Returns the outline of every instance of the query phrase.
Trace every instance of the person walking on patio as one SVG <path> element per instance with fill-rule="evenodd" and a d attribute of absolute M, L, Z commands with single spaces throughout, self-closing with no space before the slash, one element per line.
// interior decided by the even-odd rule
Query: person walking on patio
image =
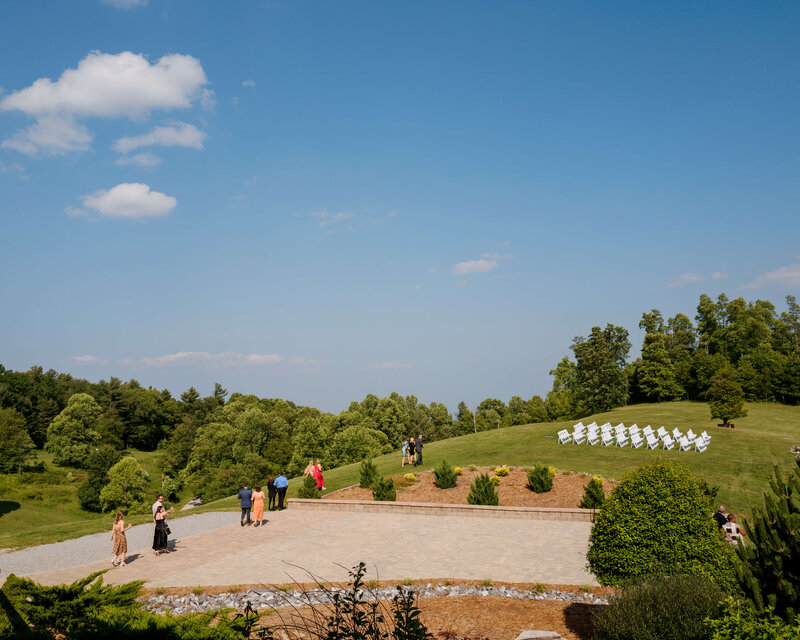
<path fill-rule="evenodd" d="M 244 483 L 242 488 L 238 494 L 238 499 L 240 500 L 241 514 L 241 518 L 240 522 L 241 526 L 250 525 L 252 524 L 251 518 L 252 496 L 252 492 L 248 487 L 248 483 Z"/>
<path fill-rule="evenodd" d="M 273 476 L 270 476 L 268 480 L 267 486 L 268 502 L 268 511 L 272 511 L 275 509 L 277 492 L 274 482 L 275 480 Z"/>
<path fill-rule="evenodd" d="M 253 510 L 255 525 L 257 527 L 261 525 L 263 521 L 265 495 L 261 489 L 261 485 L 255 485 L 255 491 L 252 495 L 253 506 Z"/>
<path fill-rule="evenodd" d="M 116 514 L 112 529 L 111 539 L 113 540 L 113 556 L 111 564 L 115 566 L 125 566 L 125 555 L 127 552 L 127 546 L 126 531 L 132 527 L 130 524 L 125 528 L 124 513 L 122 510 L 118 510 Z"/>
<path fill-rule="evenodd" d="M 154 532 L 153 549 L 157 557 L 161 553 L 170 553 L 168 547 L 168 529 L 166 525 L 166 513 L 163 506 L 159 506 L 154 516 L 155 528 Z"/>
<path fill-rule="evenodd" d="M 277 491 L 278 497 L 278 511 L 285 509 L 284 503 L 285 499 L 286 492 L 288 487 L 288 481 L 285 477 L 282 471 L 275 480 L 274 485 Z"/>

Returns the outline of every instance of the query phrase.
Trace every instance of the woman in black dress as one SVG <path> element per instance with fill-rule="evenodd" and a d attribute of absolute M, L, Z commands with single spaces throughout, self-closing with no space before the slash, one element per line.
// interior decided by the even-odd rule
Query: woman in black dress
<path fill-rule="evenodd" d="M 159 506 L 154 516 L 155 526 L 153 545 L 153 549 L 157 557 L 161 552 L 168 553 L 167 542 L 168 537 L 165 518 L 166 518 L 166 513 L 163 506 Z"/>
<path fill-rule="evenodd" d="M 270 476 L 267 484 L 268 498 L 268 511 L 274 510 L 276 498 L 277 490 L 274 485 L 274 477 Z"/>

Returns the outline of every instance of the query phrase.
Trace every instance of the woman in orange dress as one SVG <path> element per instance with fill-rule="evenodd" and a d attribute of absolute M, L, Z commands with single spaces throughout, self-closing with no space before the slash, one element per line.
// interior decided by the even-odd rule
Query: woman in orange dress
<path fill-rule="evenodd" d="M 262 523 L 264 511 L 264 503 L 265 495 L 260 485 L 255 485 L 255 491 L 252 495 L 253 513 L 253 519 L 254 517 L 256 527 L 260 526 Z"/>
<path fill-rule="evenodd" d="M 118 510 L 116 514 L 112 530 L 111 539 L 114 543 L 112 551 L 113 555 L 111 563 L 115 566 L 125 566 L 125 555 L 127 552 L 127 545 L 126 532 L 132 525 L 125 526 L 123 510 Z"/>

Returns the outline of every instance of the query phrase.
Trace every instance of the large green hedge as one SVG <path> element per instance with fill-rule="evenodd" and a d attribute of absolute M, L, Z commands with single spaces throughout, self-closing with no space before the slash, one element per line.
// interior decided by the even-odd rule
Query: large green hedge
<path fill-rule="evenodd" d="M 604 585 L 617 585 L 652 576 L 681 574 L 705 576 L 725 590 L 735 589 L 732 553 L 711 516 L 712 510 L 711 498 L 703 492 L 699 481 L 684 467 L 666 460 L 657 460 L 627 474 L 605 502 L 598 514 L 591 534 L 588 562 L 599 582 Z"/>

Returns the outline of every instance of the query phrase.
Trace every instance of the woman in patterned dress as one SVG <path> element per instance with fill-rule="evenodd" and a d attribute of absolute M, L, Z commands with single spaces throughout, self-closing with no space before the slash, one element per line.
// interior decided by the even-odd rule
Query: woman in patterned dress
<path fill-rule="evenodd" d="M 112 565 L 117 566 L 125 566 L 125 555 L 127 552 L 127 545 L 126 532 L 132 525 L 125 526 L 123 510 L 118 510 L 116 514 L 112 530 L 111 538 L 114 542 L 113 549 Z"/>

